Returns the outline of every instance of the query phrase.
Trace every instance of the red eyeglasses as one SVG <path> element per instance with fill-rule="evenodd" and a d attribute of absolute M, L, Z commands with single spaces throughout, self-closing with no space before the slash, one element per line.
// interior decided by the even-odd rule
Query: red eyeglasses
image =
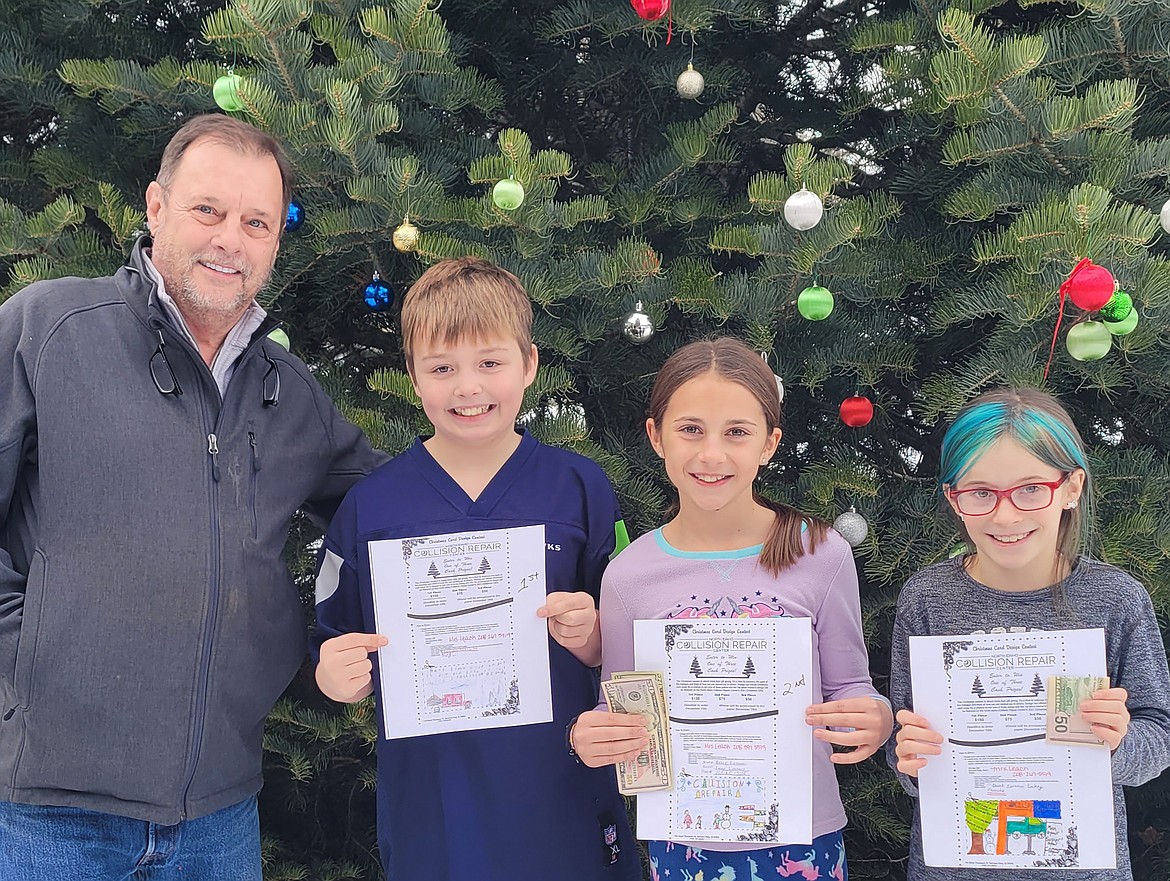
<path fill-rule="evenodd" d="M 955 504 L 961 514 L 968 516 L 981 516 L 993 513 L 1003 499 L 1007 499 L 1017 510 L 1028 512 L 1045 509 L 1051 505 L 1056 490 L 1068 480 L 1071 472 L 1065 472 L 1059 480 L 1048 482 L 1035 481 L 1002 490 L 983 487 L 961 490 L 948 490 L 947 495 Z"/>

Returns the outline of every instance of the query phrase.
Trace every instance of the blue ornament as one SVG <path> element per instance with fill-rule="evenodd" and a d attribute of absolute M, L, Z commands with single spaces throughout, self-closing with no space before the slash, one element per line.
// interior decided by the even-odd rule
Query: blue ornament
<path fill-rule="evenodd" d="M 380 279 L 379 274 L 375 273 L 371 281 L 366 287 L 364 293 L 366 303 L 370 309 L 377 311 L 384 309 L 391 305 L 393 301 L 393 293 L 390 287 Z"/>
<path fill-rule="evenodd" d="M 290 201 L 286 215 L 285 232 L 295 232 L 303 226 L 305 219 L 305 211 L 303 205 L 295 198 Z"/>

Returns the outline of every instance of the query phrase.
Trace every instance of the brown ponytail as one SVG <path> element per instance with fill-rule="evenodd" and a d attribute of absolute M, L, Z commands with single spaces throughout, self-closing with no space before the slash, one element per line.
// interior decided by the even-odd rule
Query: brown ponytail
<path fill-rule="evenodd" d="M 803 513 L 787 504 L 773 501 L 757 493 L 753 493 L 754 501 L 776 513 L 776 518 L 765 540 L 760 556 L 760 563 L 770 574 L 777 575 L 785 569 L 795 564 L 798 559 L 806 553 L 802 534 L 807 523 L 808 541 L 807 553 L 814 553 L 819 543 L 825 540 L 829 526 L 827 522 Z"/>

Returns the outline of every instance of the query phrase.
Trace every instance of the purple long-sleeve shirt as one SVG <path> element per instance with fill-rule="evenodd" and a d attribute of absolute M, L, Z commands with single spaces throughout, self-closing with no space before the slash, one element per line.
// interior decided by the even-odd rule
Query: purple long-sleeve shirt
<path fill-rule="evenodd" d="M 610 564 L 603 575 L 600 608 L 603 659 L 602 680 L 617 672 L 634 670 L 633 621 L 669 618 L 723 618 L 806 617 L 812 620 L 813 694 L 826 701 L 867 696 L 880 697 L 872 685 L 861 623 L 858 581 L 850 547 L 832 530 L 813 554 L 806 554 L 776 577 L 759 564 L 760 545 L 731 551 L 689 552 L 673 548 L 658 529 L 637 539 Z M 842 829 L 846 822 L 828 742 L 813 740 L 813 837 Z M 746 850 L 759 847 L 758 843 L 677 842 L 707 850 Z"/>

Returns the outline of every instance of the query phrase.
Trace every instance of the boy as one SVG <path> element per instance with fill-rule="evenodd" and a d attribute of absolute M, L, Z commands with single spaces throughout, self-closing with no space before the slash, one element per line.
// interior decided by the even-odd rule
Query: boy
<path fill-rule="evenodd" d="M 349 703 L 375 691 L 371 653 L 387 643 L 374 630 L 368 541 L 544 524 L 549 595 L 539 613 L 548 620 L 554 720 L 543 724 L 423 736 L 378 742 L 378 839 L 387 877 L 396 881 L 425 878 L 429 881 L 522 881 L 553 878 L 568 881 L 637 881 L 640 865 L 611 770 L 586 768 L 567 751 L 565 732 L 577 714 L 596 705 L 600 639 L 596 608 L 602 571 L 625 532 L 610 483 L 596 463 L 570 452 L 544 446 L 514 425 L 526 390 L 536 376 L 537 351 L 531 340 L 532 307 L 517 277 L 479 258 L 442 261 L 426 271 L 405 296 L 401 321 L 407 368 L 434 431 L 357 485 L 345 499 L 326 538 L 317 585 L 317 681 L 326 696 Z"/>

